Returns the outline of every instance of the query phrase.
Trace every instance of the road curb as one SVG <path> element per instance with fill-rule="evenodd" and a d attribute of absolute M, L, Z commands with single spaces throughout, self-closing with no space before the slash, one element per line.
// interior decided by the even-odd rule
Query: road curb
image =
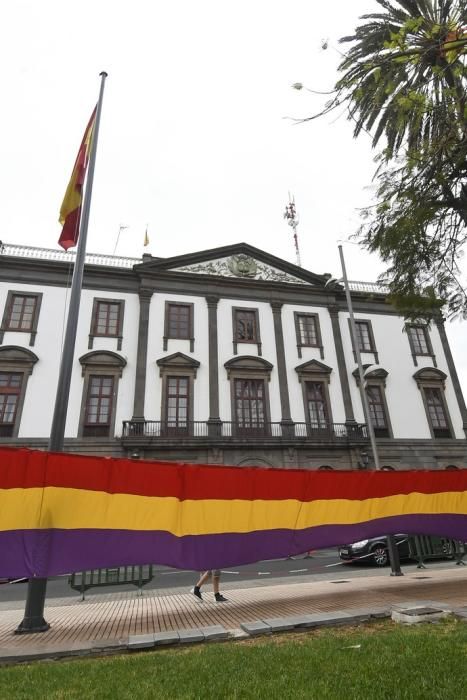
<path fill-rule="evenodd" d="M 119 639 L 111 639 L 59 646 L 43 647 L 20 652 L 0 649 L 0 666 L 48 660 L 62 660 L 80 657 L 98 656 L 129 652 L 133 653 L 161 648 L 176 647 L 187 644 L 196 644 L 224 641 L 239 641 L 260 636 L 272 635 L 276 633 L 345 626 L 354 626 L 375 620 L 390 619 L 394 612 L 397 615 L 410 608 L 424 607 L 428 604 L 437 605 L 432 601 L 411 600 L 400 604 L 394 604 L 387 608 L 377 608 L 309 614 L 279 618 L 270 618 L 248 621 L 240 624 L 240 628 L 226 629 L 221 625 L 168 631 L 150 634 L 134 635 Z M 467 622 L 467 607 L 448 607 L 444 603 L 442 607 L 444 614 L 451 614 L 463 622 Z"/>
<path fill-rule="evenodd" d="M 122 607 L 120 601 L 105 601 L 107 607 L 91 610 L 84 616 L 79 605 L 63 620 L 64 611 L 57 607 L 51 614 L 52 632 L 20 638 L 13 636 L 14 615 L 10 613 L 1 630 L 0 653 L 0 665 L 24 663 L 36 661 L 129 653 L 194 644 L 242 640 L 286 632 L 297 632 L 336 625 L 344 626 L 359 625 L 377 619 L 389 618 L 394 610 L 421 607 L 431 607 L 450 611 L 460 621 L 467 622 L 467 608 L 464 588 L 467 581 L 467 571 L 461 577 L 440 572 L 432 582 L 417 582 L 417 576 L 407 576 L 403 583 L 392 579 L 384 581 L 355 582 L 345 595 L 335 596 L 331 586 L 292 585 L 276 587 L 267 598 L 261 595 L 254 589 L 241 591 L 230 603 L 220 606 L 208 601 L 201 607 L 187 594 L 155 604 L 143 604 L 139 598 L 136 614 L 133 606 Z M 155 632 L 161 624 L 177 629 Z M 368 604 L 356 608 L 352 605 L 359 600 Z M 100 615 L 97 625 L 93 622 L 98 610 Z M 80 624 L 84 630 L 80 639 Z M 446 582 L 451 586 L 447 593 Z"/>
<path fill-rule="evenodd" d="M 343 625 L 354 625 L 383 617 L 390 617 L 391 612 L 389 609 L 384 613 L 379 609 L 374 611 L 368 610 L 356 611 L 352 610 L 327 613 L 317 613 L 287 617 L 248 621 L 240 624 L 240 628 L 226 629 L 221 625 L 217 625 L 130 636 L 125 638 L 86 642 L 73 645 L 35 648 L 25 651 L 11 651 L 0 648 L 0 665 L 4 665 L 47 660 L 57 660 L 83 656 L 95 656 L 128 652 L 136 652 L 196 643 L 245 640 L 249 638 L 287 631 L 303 631 L 307 629 Z"/>

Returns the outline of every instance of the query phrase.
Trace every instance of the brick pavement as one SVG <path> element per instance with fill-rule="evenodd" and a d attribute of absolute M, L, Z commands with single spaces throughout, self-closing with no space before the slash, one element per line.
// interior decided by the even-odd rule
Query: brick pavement
<path fill-rule="evenodd" d="M 91 595 L 84 601 L 47 600 L 45 616 L 52 628 L 46 633 L 30 635 L 14 635 L 13 631 L 22 618 L 24 607 L 16 602 L 0 612 L 0 659 L 23 653 L 27 655 L 37 650 L 61 651 L 114 645 L 125 640 L 130 636 L 181 629 L 189 629 L 218 625 L 230 630 L 238 629 L 242 623 L 269 618 L 275 618 L 322 612 L 362 610 L 369 608 L 387 609 L 396 604 L 411 601 L 436 601 L 452 608 L 467 606 L 467 567 L 453 567 L 448 569 L 410 572 L 403 577 L 372 576 L 321 581 L 305 580 L 299 583 L 226 589 L 222 592 L 229 598 L 227 603 L 215 603 L 208 586 L 204 594 L 205 601 L 199 602 L 190 593 L 177 590 L 172 594 L 149 591 L 140 596 L 132 592 L 121 594 Z"/>

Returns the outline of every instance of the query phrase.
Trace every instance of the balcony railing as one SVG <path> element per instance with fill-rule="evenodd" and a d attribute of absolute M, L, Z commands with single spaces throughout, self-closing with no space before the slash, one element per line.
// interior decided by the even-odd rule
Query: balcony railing
<path fill-rule="evenodd" d="M 67 262 L 74 262 L 76 255 L 76 251 L 70 251 L 66 252 L 62 250 L 38 248 L 30 246 L 14 245 L 0 242 L 0 254 L 8 256 L 20 257 Z M 102 254 L 86 253 L 85 260 L 86 264 L 101 265 L 109 267 L 130 268 L 142 262 L 142 258 L 134 258 L 119 256 Z"/>
<path fill-rule="evenodd" d="M 208 425 L 206 422 L 196 421 L 175 422 L 165 421 L 124 421 L 122 437 L 174 438 L 187 437 L 204 438 L 208 436 Z"/>
<path fill-rule="evenodd" d="M 52 249 L 42 248 L 24 245 L 11 244 L 0 241 L 0 255 L 57 261 L 74 262 L 76 255 L 76 251 L 65 251 L 57 249 Z M 86 258 L 85 260 L 87 264 L 100 265 L 111 267 L 131 268 L 135 265 L 143 262 L 143 258 L 138 258 L 119 256 L 104 254 L 86 253 Z M 349 288 L 353 291 L 367 292 L 383 294 L 388 292 L 388 287 L 377 282 L 349 281 Z"/>
<path fill-rule="evenodd" d="M 359 281 L 349 281 L 349 288 L 351 291 L 364 292 L 368 292 L 374 294 L 387 294 L 389 291 L 389 287 L 385 285 L 380 283 L 376 283 Z"/>
<path fill-rule="evenodd" d="M 324 441 L 366 441 L 368 437 L 366 424 L 359 424 L 349 425 L 341 423 L 334 423 L 322 426 L 304 422 L 285 424 L 278 422 L 244 423 L 232 422 L 219 422 L 181 421 L 177 422 L 163 421 L 123 421 L 123 427 L 122 438 L 142 440 L 147 439 L 205 439 L 246 439 L 250 440 L 267 439 L 275 439 L 319 442 Z"/>

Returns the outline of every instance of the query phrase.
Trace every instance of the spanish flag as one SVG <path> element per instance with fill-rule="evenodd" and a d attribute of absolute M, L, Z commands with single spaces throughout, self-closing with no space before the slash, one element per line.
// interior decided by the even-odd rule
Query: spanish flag
<path fill-rule="evenodd" d="M 66 250 L 77 245 L 78 240 L 82 198 L 82 192 L 91 146 L 97 108 L 97 105 L 92 114 L 84 134 L 73 169 L 72 173 L 60 210 L 59 222 L 63 225 L 62 231 L 58 242 L 60 246 Z"/>

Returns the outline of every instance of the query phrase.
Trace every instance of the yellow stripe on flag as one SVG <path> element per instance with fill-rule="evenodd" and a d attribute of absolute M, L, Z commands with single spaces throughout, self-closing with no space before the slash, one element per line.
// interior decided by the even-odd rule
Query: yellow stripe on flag
<path fill-rule="evenodd" d="M 76 245 L 78 237 L 79 227 L 79 212 L 82 200 L 82 190 L 89 158 L 95 122 L 96 112 L 96 107 L 92 114 L 85 131 L 65 194 L 60 210 L 59 221 L 63 228 L 59 241 L 59 243 L 65 250 Z"/>
<path fill-rule="evenodd" d="M 61 529 L 121 529 L 135 531 L 165 531 L 177 536 L 229 533 L 243 533 L 281 529 L 299 530 L 326 525 L 350 525 L 370 521 L 375 519 L 408 515 L 467 514 L 467 492 L 445 492 L 430 494 L 414 493 L 361 500 L 332 499 L 303 502 L 293 499 L 277 500 L 207 499 L 181 501 L 174 497 L 153 497 L 125 494 L 117 494 L 68 488 L 45 487 L 41 503 L 42 488 L 0 490 L 1 509 L 0 516 L 0 531 L 11 530 L 56 528 Z M 41 523 L 38 522 L 38 505 L 41 505 Z"/>

